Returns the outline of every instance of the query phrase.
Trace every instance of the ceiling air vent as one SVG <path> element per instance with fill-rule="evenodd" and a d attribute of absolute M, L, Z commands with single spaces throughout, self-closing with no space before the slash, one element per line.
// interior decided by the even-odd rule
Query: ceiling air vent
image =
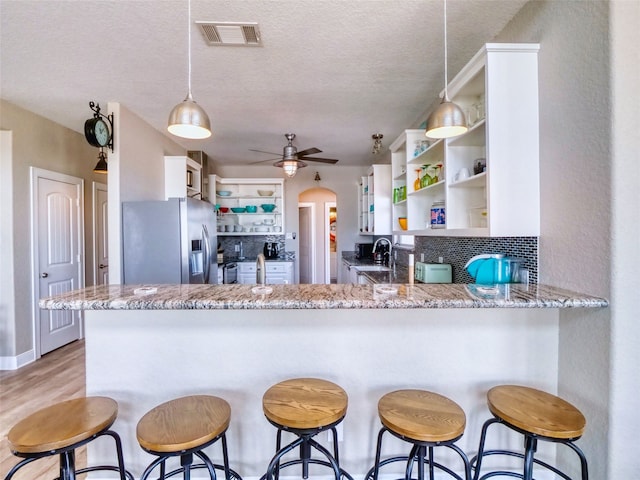
<path fill-rule="evenodd" d="M 208 45 L 213 46 L 262 46 L 259 28 L 257 23 L 237 22 L 221 22 L 195 21 L 200 29 Z"/>

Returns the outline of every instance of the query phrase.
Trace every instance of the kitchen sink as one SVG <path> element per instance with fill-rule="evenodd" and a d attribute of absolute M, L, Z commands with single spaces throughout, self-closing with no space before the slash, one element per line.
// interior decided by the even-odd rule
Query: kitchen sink
<path fill-rule="evenodd" d="M 381 265 L 360 265 L 356 266 L 352 266 L 351 268 L 356 270 L 357 271 L 382 272 L 391 271 L 390 267 L 385 266 Z"/>

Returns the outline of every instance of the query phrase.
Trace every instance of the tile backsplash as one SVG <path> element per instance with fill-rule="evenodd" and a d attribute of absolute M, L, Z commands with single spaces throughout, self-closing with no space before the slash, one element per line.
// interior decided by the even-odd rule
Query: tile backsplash
<path fill-rule="evenodd" d="M 408 264 L 408 253 L 415 253 L 415 261 L 420 261 L 421 254 L 424 254 L 424 261 L 428 263 L 437 263 L 441 256 L 444 263 L 452 264 L 453 283 L 470 283 L 474 280 L 466 271 L 464 267 L 468 260 L 478 254 L 494 254 L 498 253 L 524 260 L 521 267 L 529 269 L 529 283 L 538 283 L 538 237 L 499 237 L 495 238 L 463 237 L 436 237 L 416 236 L 414 250 L 405 250 L 397 249 L 398 254 L 397 261 L 402 264 Z"/>
<path fill-rule="evenodd" d="M 218 243 L 221 249 L 224 249 L 224 258 L 232 258 L 236 257 L 240 254 L 234 250 L 242 241 L 243 252 L 245 257 L 255 259 L 259 253 L 262 253 L 265 242 L 275 242 L 279 243 L 281 252 L 280 257 L 290 259 L 296 258 L 294 252 L 285 252 L 285 239 L 284 235 L 257 235 L 235 236 L 222 236 L 218 235 Z"/>

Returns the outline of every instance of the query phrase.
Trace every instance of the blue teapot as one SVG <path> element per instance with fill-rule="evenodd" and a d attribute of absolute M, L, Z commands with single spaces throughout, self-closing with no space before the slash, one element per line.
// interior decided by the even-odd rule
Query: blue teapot
<path fill-rule="evenodd" d="M 488 285 L 512 283 L 517 276 L 517 271 L 522 260 L 506 256 L 502 254 L 483 254 L 472 257 L 465 266 L 466 271 L 471 275 L 476 284 Z"/>

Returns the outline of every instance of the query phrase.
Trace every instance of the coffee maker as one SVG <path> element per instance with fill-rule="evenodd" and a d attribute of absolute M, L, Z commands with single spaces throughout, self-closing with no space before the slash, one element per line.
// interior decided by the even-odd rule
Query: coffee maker
<path fill-rule="evenodd" d="M 263 250 L 263 253 L 266 259 L 274 259 L 278 257 L 279 251 L 279 244 L 276 242 L 265 242 Z"/>

